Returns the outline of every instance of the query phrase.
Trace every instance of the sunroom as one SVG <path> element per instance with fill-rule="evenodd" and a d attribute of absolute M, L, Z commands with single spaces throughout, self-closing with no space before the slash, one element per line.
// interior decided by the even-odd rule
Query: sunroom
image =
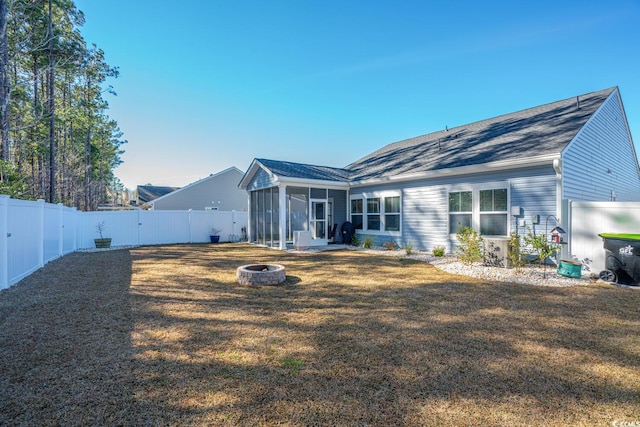
<path fill-rule="evenodd" d="M 302 246 L 322 246 L 340 241 L 340 227 L 347 219 L 348 184 L 339 169 L 293 164 L 256 158 L 239 185 L 248 191 L 249 220 L 248 225 L 248 237 L 250 242 L 264 246 L 285 249 L 296 244 Z"/>

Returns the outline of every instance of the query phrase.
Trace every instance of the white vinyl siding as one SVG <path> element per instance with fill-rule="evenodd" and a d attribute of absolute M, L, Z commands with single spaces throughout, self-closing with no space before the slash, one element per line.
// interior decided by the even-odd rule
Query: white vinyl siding
<path fill-rule="evenodd" d="M 509 206 L 520 206 L 522 215 L 517 219 L 509 214 L 509 230 L 514 231 L 519 219 L 527 221 L 525 226 L 536 232 L 544 232 L 544 223 L 532 224 L 531 219 L 534 214 L 544 219 L 548 214 L 556 214 L 556 178 L 553 167 L 547 166 L 508 171 L 472 177 L 464 176 L 450 180 L 438 179 L 407 183 L 402 187 L 402 242 L 411 242 L 416 250 L 431 250 L 436 246 L 444 246 L 448 252 L 453 251 L 456 244 L 455 234 L 449 234 L 449 193 L 457 191 L 471 191 L 475 187 L 484 189 L 509 188 Z M 525 231 L 521 226 L 519 232 Z"/>
<path fill-rule="evenodd" d="M 587 201 L 640 201 L 640 174 L 638 167 L 636 154 L 627 128 L 619 93 L 616 89 L 586 124 L 562 154 L 562 190 L 564 199 Z"/>

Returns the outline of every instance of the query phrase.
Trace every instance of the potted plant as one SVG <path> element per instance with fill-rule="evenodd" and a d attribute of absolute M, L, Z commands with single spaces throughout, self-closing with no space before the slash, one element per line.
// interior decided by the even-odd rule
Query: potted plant
<path fill-rule="evenodd" d="M 111 244 L 111 238 L 106 238 L 102 235 L 106 230 L 106 225 L 105 221 L 101 221 L 96 225 L 96 229 L 100 237 L 101 238 L 98 238 L 94 239 L 94 241 L 96 248 L 110 248 Z"/>
<path fill-rule="evenodd" d="M 210 237 L 211 243 L 218 243 L 220 239 L 220 232 L 222 232 L 224 230 L 220 228 L 216 228 L 215 226 L 211 226 L 210 229 Z"/>

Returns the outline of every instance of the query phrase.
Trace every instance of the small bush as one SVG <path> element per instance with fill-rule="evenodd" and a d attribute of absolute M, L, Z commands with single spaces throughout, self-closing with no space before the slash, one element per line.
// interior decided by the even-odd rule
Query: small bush
<path fill-rule="evenodd" d="M 394 250 L 398 249 L 398 246 L 396 242 L 394 241 L 387 241 L 382 244 L 382 247 L 386 250 Z"/>
<path fill-rule="evenodd" d="M 413 250 L 413 243 L 409 241 L 404 244 L 404 249 L 407 255 L 408 255 L 412 254 Z"/>
<path fill-rule="evenodd" d="M 465 264 L 471 264 L 480 260 L 483 258 L 482 247 L 483 249 L 483 242 L 480 234 L 476 231 L 469 227 L 462 227 L 457 234 L 458 243 L 457 250 L 460 261 Z"/>
<path fill-rule="evenodd" d="M 445 255 L 445 247 L 443 246 L 437 246 L 433 248 L 433 255 L 437 257 L 441 257 Z"/>
<path fill-rule="evenodd" d="M 351 241 L 351 245 L 356 246 L 360 246 L 361 242 L 361 239 L 359 235 L 358 234 L 354 234 L 352 237 Z"/>
<path fill-rule="evenodd" d="M 373 246 L 374 241 L 374 237 L 370 235 L 366 235 L 363 239 L 362 244 L 364 248 L 369 249 Z"/>
<path fill-rule="evenodd" d="M 523 237 L 525 244 L 529 246 L 537 257 L 541 266 L 545 263 L 547 258 L 553 255 L 558 249 L 560 245 L 554 243 L 547 240 L 547 236 L 544 234 L 535 235 L 533 231 L 529 230 L 527 235 Z M 543 274 L 543 277 L 546 278 L 546 269 Z"/>
<path fill-rule="evenodd" d="M 517 271 L 525 265 L 526 253 L 522 251 L 522 246 L 519 234 L 516 232 L 512 232 L 510 236 L 509 245 L 508 257 L 512 265 Z"/>

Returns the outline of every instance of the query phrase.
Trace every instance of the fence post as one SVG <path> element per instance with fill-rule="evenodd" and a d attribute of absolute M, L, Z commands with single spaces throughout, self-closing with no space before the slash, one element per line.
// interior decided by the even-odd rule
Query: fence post
<path fill-rule="evenodd" d="M 10 236 L 8 229 L 8 207 L 9 195 L 0 195 L 0 289 L 8 288 L 8 240 Z"/>
<path fill-rule="evenodd" d="M 40 268 L 44 266 L 44 224 L 45 220 L 44 216 L 45 210 L 45 203 L 44 199 L 37 199 L 39 214 L 39 220 L 37 226 L 38 227 L 37 240 L 40 242 L 38 252 L 38 265 Z"/>
<path fill-rule="evenodd" d="M 236 211 L 234 210 L 232 210 L 232 233 L 234 236 L 234 240 L 240 241 L 240 237 L 239 239 L 240 234 L 238 233 L 236 233 L 236 223 L 237 225 L 236 216 Z"/>
<path fill-rule="evenodd" d="M 141 209 L 137 209 L 137 215 L 136 219 L 137 219 L 136 223 L 137 225 L 136 229 L 137 233 L 136 232 L 137 238 L 137 240 L 136 245 L 139 246 L 140 244 L 140 236 L 142 224 L 141 215 Z"/>
<path fill-rule="evenodd" d="M 77 211 L 78 210 L 73 206 L 73 216 L 71 216 L 73 224 L 67 223 L 66 226 L 73 226 L 73 250 L 69 252 L 74 252 L 78 250 L 80 245 L 79 244 L 79 238 L 80 216 Z"/>
<path fill-rule="evenodd" d="M 64 240 L 64 233 L 63 210 L 63 204 L 58 202 L 58 231 L 59 229 L 58 238 L 58 257 L 62 257 L 64 254 L 64 250 L 63 246 Z"/>

